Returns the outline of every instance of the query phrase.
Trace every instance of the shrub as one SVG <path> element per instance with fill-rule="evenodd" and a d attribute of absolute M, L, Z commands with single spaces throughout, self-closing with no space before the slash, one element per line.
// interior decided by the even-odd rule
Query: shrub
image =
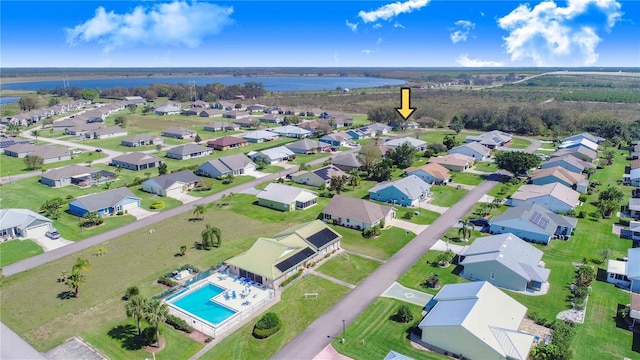
<path fill-rule="evenodd" d="M 165 202 L 163 201 L 159 201 L 154 203 L 150 206 L 150 209 L 161 209 L 165 207 Z"/>
<path fill-rule="evenodd" d="M 212 341 L 214 339 L 210 336 L 207 336 L 204 341 L 206 342 L 204 343 L 208 343 Z"/>
<path fill-rule="evenodd" d="M 178 284 L 177 282 L 165 276 L 161 277 L 160 277 L 157 282 L 166 286 L 171 287 L 177 286 Z"/>
<path fill-rule="evenodd" d="M 140 292 L 138 287 L 136 286 L 131 286 L 127 288 L 125 292 L 125 295 L 123 296 L 124 300 L 128 300 L 130 298 L 134 296 L 139 295 Z"/>
<path fill-rule="evenodd" d="M 436 288 L 440 286 L 440 280 L 438 275 L 436 274 L 432 274 L 431 276 L 427 278 L 423 284 L 423 286 L 425 286 L 429 288 Z"/>
<path fill-rule="evenodd" d="M 300 268 L 299 272 L 293 275 L 281 282 L 280 287 L 284 287 L 297 278 L 301 275 L 304 270 Z"/>
<path fill-rule="evenodd" d="M 152 325 L 144 329 L 141 336 L 145 344 L 152 344 L 156 342 L 157 341 L 156 334 L 156 330 L 155 326 Z"/>
<path fill-rule="evenodd" d="M 396 321 L 404 323 L 408 323 L 412 321 L 413 321 L 413 315 L 411 311 L 407 305 L 401 305 L 398 309 L 396 315 L 395 313 L 395 317 Z"/>
<path fill-rule="evenodd" d="M 578 214 L 578 218 L 585 218 L 586 216 L 586 212 L 583 210 L 581 210 Z"/>
<path fill-rule="evenodd" d="M 584 203 L 585 202 L 587 201 L 587 195 L 583 194 L 582 193 L 579 197 L 579 201 Z"/>
<path fill-rule="evenodd" d="M 276 333 L 280 330 L 281 326 L 281 321 L 276 313 L 272 312 L 267 312 L 269 313 L 264 314 L 262 318 L 255 324 L 253 331 L 253 336 L 258 339 L 263 339 L 267 338 Z"/>
<path fill-rule="evenodd" d="M 626 219 L 620 218 L 618 222 L 618 224 L 619 224 L 623 226 L 629 226 L 630 224 L 630 219 Z"/>
<path fill-rule="evenodd" d="M 123 211 L 119 211 L 115 214 L 119 216 L 120 216 L 124 214 L 124 212 Z"/>
<path fill-rule="evenodd" d="M 403 219 L 410 220 L 413 218 L 414 214 L 414 212 L 412 211 L 408 211 L 404 213 L 402 217 Z"/>
<path fill-rule="evenodd" d="M 188 325 L 186 321 L 176 316 L 169 314 L 166 318 L 165 322 L 176 329 L 187 333 L 191 333 L 193 332 L 193 328 L 192 327 Z"/>

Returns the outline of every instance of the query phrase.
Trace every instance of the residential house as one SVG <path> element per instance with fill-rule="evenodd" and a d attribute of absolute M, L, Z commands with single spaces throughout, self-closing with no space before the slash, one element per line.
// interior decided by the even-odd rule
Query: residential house
<path fill-rule="evenodd" d="M 585 170 L 590 168 L 595 169 L 596 165 L 579 159 L 572 155 L 565 155 L 558 157 L 552 158 L 546 161 L 541 164 L 540 168 L 544 169 L 552 167 L 559 166 L 565 169 L 578 174 L 585 172 Z"/>
<path fill-rule="evenodd" d="M 581 139 L 570 140 L 566 140 L 561 143 L 558 147 L 560 149 L 567 149 L 579 147 L 585 147 L 593 151 L 598 151 L 599 147 L 597 143 L 592 141 L 585 138 L 581 138 Z"/>
<path fill-rule="evenodd" d="M 574 141 L 584 139 L 586 139 L 597 144 L 599 144 L 605 141 L 605 139 L 601 137 L 595 136 L 589 133 L 585 132 L 580 134 L 570 136 L 564 139 L 565 143 L 567 141 Z"/>
<path fill-rule="evenodd" d="M 266 105 L 256 104 L 252 104 L 254 105 L 247 106 L 246 110 L 249 112 L 263 112 L 268 108 Z"/>
<path fill-rule="evenodd" d="M 159 158 L 152 155 L 139 152 L 131 152 L 133 153 L 124 154 L 116 157 L 111 160 L 111 165 L 113 166 L 135 171 L 139 171 L 151 169 L 159 167 L 163 162 L 163 160 Z"/>
<path fill-rule="evenodd" d="M 416 360 L 392 350 L 390 350 L 387 354 L 383 360 Z"/>
<path fill-rule="evenodd" d="M 311 132 L 307 130 L 294 125 L 287 125 L 285 126 L 270 128 L 269 131 L 278 134 L 279 136 L 293 138 L 298 138 L 302 139 L 311 136 Z"/>
<path fill-rule="evenodd" d="M 463 172 L 473 167 L 475 163 L 475 159 L 469 156 L 461 154 L 449 154 L 442 156 L 436 157 L 432 157 L 429 159 L 429 163 L 434 163 L 439 164 L 451 171 L 459 172 Z"/>
<path fill-rule="evenodd" d="M 390 139 L 385 142 L 385 145 L 389 146 L 394 148 L 394 149 L 404 144 L 404 143 L 408 143 L 418 151 L 422 151 L 426 150 L 427 144 L 426 142 L 421 140 L 410 137 L 402 137 L 400 138 Z"/>
<path fill-rule="evenodd" d="M 361 127 L 363 128 L 353 129 L 347 130 L 346 133 L 348 135 L 354 140 L 358 140 L 370 138 L 374 136 L 374 132 L 368 127 Z"/>
<path fill-rule="evenodd" d="M 4 154 L 10 156 L 20 158 L 24 158 L 29 155 L 33 156 L 37 156 L 43 159 L 44 164 L 67 160 L 71 160 L 71 155 L 69 149 L 65 147 L 60 147 L 48 145 L 42 145 L 38 146 L 28 143 L 24 144 L 15 144 L 4 149 Z"/>
<path fill-rule="evenodd" d="M 512 137 L 510 134 L 497 130 L 492 131 L 488 132 L 475 136 L 470 135 L 466 137 L 466 143 L 477 142 L 486 147 L 490 149 L 494 149 L 498 147 L 509 147 L 512 141 Z"/>
<path fill-rule="evenodd" d="M 336 147 L 345 146 L 350 142 L 352 141 L 352 138 L 346 133 L 331 133 L 333 134 L 328 134 L 323 136 L 319 138 L 319 141 L 324 142 Z"/>
<path fill-rule="evenodd" d="M 267 164 L 275 164 L 281 162 L 287 161 L 295 158 L 295 154 L 285 146 L 276 147 L 259 151 L 250 151 L 247 155 L 256 162 L 263 161 Z"/>
<path fill-rule="evenodd" d="M 636 187 L 640 187 L 640 168 L 631 168 L 629 174 L 627 174 L 623 175 L 623 182 L 628 185 L 630 185 Z M 5 148 L 5 154 L 7 150 Z"/>
<path fill-rule="evenodd" d="M 560 157 L 568 155 L 571 155 L 579 159 L 590 163 L 597 159 L 597 152 L 588 148 L 583 146 L 578 146 L 580 147 L 575 147 L 557 150 L 550 154 L 550 158 Z"/>
<path fill-rule="evenodd" d="M 277 288 L 282 281 L 299 272 L 300 269 L 304 269 L 306 264 L 317 261 L 339 249 L 342 236 L 321 221 L 317 220 L 311 222 L 297 225 L 278 234 L 271 238 L 260 238 L 246 251 L 225 261 L 232 275 L 241 276 L 273 289 Z"/>
<path fill-rule="evenodd" d="M 579 205 L 579 198 L 580 194 L 576 191 L 558 182 L 544 185 L 523 185 L 506 201 L 506 205 L 515 207 L 530 204 L 537 204 L 553 212 L 567 212 Z"/>
<path fill-rule="evenodd" d="M 315 192 L 292 186 L 275 183 L 269 183 L 267 187 L 256 195 L 258 199 L 258 204 L 262 206 L 281 211 L 289 212 L 296 210 L 304 210 L 317 204 L 318 197 Z"/>
<path fill-rule="evenodd" d="M 139 208 L 141 204 L 141 199 L 135 196 L 131 190 L 127 187 L 123 187 L 103 192 L 82 196 L 76 198 L 68 204 L 70 213 L 77 216 L 81 217 L 90 212 L 96 212 L 101 216 L 113 214 L 120 212 L 125 212 L 132 209 Z"/>
<path fill-rule="evenodd" d="M 266 114 L 257 119 L 261 122 L 271 124 L 280 124 L 284 122 L 284 117 L 278 114 Z"/>
<path fill-rule="evenodd" d="M 373 133 L 372 135 L 373 137 L 378 136 L 385 136 L 390 133 L 392 129 L 389 125 L 377 122 L 366 126 L 366 128 L 370 129 Z"/>
<path fill-rule="evenodd" d="M 181 112 L 181 115 L 186 116 L 196 116 L 200 113 L 196 110 L 192 109 L 186 109 Z"/>
<path fill-rule="evenodd" d="M 213 132 L 220 131 L 235 131 L 240 129 L 240 126 L 231 122 L 225 121 L 214 121 L 204 126 L 204 130 Z"/>
<path fill-rule="evenodd" d="M 298 124 L 298 126 L 305 129 L 310 131 L 312 134 L 316 134 L 318 131 L 318 127 L 320 124 L 319 122 L 315 121 L 307 120 L 309 121 L 304 121 Z"/>
<path fill-rule="evenodd" d="M 395 181 L 389 181 L 378 184 L 369 190 L 369 199 L 395 204 L 403 206 L 412 207 L 418 206 L 420 202 L 426 198 L 430 192 L 430 185 L 416 175 L 410 175 Z"/>
<path fill-rule="evenodd" d="M 233 123 L 238 126 L 243 128 L 247 128 L 256 127 L 258 122 L 255 118 L 249 116 L 247 117 L 237 118 L 233 120 Z"/>
<path fill-rule="evenodd" d="M 477 142 L 469 142 L 453 148 L 448 151 L 449 154 L 460 154 L 468 156 L 474 158 L 478 162 L 488 161 L 491 155 L 491 150 Z"/>
<path fill-rule="evenodd" d="M 331 146 L 326 143 L 313 140 L 306 138 L 295 142 L 284 145 L 293 152 L 297 154 L 313 154 L 317 152 L 321 152 L 325 150 Z"/>
<path fill-rule="evenodd" d="M 421 340 L 432 346 L 443 350 L 456 358 L 475 359 L 497 359 L 524 360 L 528 359 L 531 348 L 534 343 L 534 335 L 520 331 L 520 325 L 527 312 L 527 308 L 488 282 L 484 281 L 445 285 L 427 305 L 427 314 L 418 326 L 422 331 Z"/>
<path fill-rule="evenodd" d="M 86 123 L 81 123 L 64 129 L 65 134 L 76 136 L 80 139 L 82 137 L 91 137 L 92 133 L 97 130 L 103 127 L 103 124 L 99 122 Z"/>
<path fill-rule="evenodd" d="M 127 105 L 143 106 L 146 105 L 146 101 L 143 97 L 139 96 L 128 96 L 124 97 L 124 101 L 125 101 Z"/>
<path fill-rule="evenodd" d="M 44 237 L 47 232 L 54 231 L 53 221 L 28 209 L 9 208 L 0 209 L 0 240 L 18 237 L 21 238 L 39 238 Z"/>
<path fill-rule="evenodd" d="M 332 221 L 333 224 L 355 229 L 359 230 L 363 230 L 371 228 L 377 225 L 386 226 L 395 216 L 396 212 L 394 208 L 377 204 L 369 201 L 340 195 L 335 195 L 330 202 L 321 213 L 321 218 L 325 221 Z"/>
<path fill-rule="evenodd" d="M 627 250 L 628 252 L 627 259 L 626 261 L 614 260 L 608 260 L 607 273 L 607 282 L 611 283 L 622 288 L 629 289 L 634 293 L 640 293 L 640 248 L 631 248 Z"/>
<path fill-rule="evenodd" d="M 529 204 L 508 209 L 504 214 L 494 216 L 489 222 L 489 230 L 491 234 L 497 234 L 512 233 L 522 239 L 528 241 L 547 245 L 553 238 L 568 239 L 578 223 L 577 219 L 556 214 L 537 204 Z"/>
<path fill-rule="evenodd" d="M 76 165 L 70 165 L 65 167 L 49 170 L 41 174 L 40 183 L 55 188 L 71 185 L 75 185 L 83 187 L 96 185 L 108 181 L 113 180 L 116 176 L 114 173 L 84 166 Z"/>
<path fill-rule="evenodd" d="M 631 220 L 628 229 L 624 228 L 620 229 L 620 238 L 632 240 L 632 245 L 635 249 L 635 247 L 640 247 L 640 222 Z"/>
<path fill-rule="evenodd" d="M 631 218 L 636 219 L 640 219 L 640 198 L 630 198 L 628 204 L 625 208 L 626 215 Z"/>
<path fill-rule="evenodd" d="M 198 99 L 198 100 L 193 101 L 191 104 L 191 108 L 196 109 L 205 109 L 209 108 L 209 104 L 206 102 Z"/>
<path fill-rule="evenodd" d="M 104 139 L 108 138 L 121 136 L 125 136 L 128 134 L 127 131 L 119 126 L 108 126 L 110 127 L 106 127 L 98 129 L 93 131 L 93 136 L 91 136 L 95 139 Z"/>
<path fill-rule="evenodd" d="M 588 185 L 588 181 L 584 175 L 572 172 L 559 166 L 556 166 L 543 169 L 536 169 L 531 175 L 531 180 L 534 185 L 545 185 L 555 183 L 559 183 L 576 190 L 581 193 L 586 193 Z M 586 181 L 586 186 L 580 185 Z"/>
<path fill-rule="evenodd" d="M 248 145 L 248 141 L 242 138 L 231 136 L 223 136 L 225 137 L 218 138 L 214 140 L 207 141 L 207 146 L 214 149 L 214 150 L 218 150 L 222 151 L 242 147 Z"/>
<path fill-rule="evenodd" d="M 441 165 L 437 163 L 428 163 L 417 167 L 410 167 L 404 170 L 405 174 L 410 176 L 414 175 L 418 177 L 424 181 L 429 184 L 446 184 L 451 180 L 451 176 L 448 169 Z"/>
<path fill-rule="evenodd" d="M 200 175 L 214 178 L 218 178 L 232 174 L 235 176 L 240 175 L 253 175 L 256 170 L 256 164 L 244 154 L 236 154 L 222 157 L 208 161 L 198 167 L 197 172 Z"/>
<path fill-rule="evenodd" d="M 155 135 L 147 134 L 138 134 L 126 138 L 121 140 L 121 145 L 131 147 L 151 145 L 159 145 L 164 144 L 164 140 L 160 137 Z"/>
<path fill-rule="evenodd" d="M 234 110 L 232 111 L 228 111 L 223 113 L 222 116 L 224 118 L 232 119 L 234 120 L 246 118 L 251 118 L 251 114 L 243 111 L 238 111 Z"/>
<path fill-rule="evenodd" d="M 464 268 L 461 275 L 474 281 L 487 281 L 496 286 L 515 291 L 540 291 L 549 280 L 550 270 L 545 268 L 542 260 L 543 252 L 511 233 L 478 237 L 470 246 L 465 246 L 459 254 L 459 264 Z"/>
<path fill-rule="evenodd" d="M 185 170 L 174 173 L 171 173 L 146 180 L 142 184 L 143 191 L 162 196 L 168 197 L 179 198 L 181 193 L 185 193 L 197 186 L 200 178 L 191 171 L 189 170 Z"/>
<path fill-rule="evenodd" d="M 344 127 L 348 127 L 353 126 L 353 119 L 352 117 L 342 113 L 327 113 L 325 112 L 320 114 L 320 118 L 319 123 L 325 123 L 329 124 L 332 128 L 336 129 Z"/>
<path fill-rule="evenodd" d="M 243 139 L 253 143 L 260 143 L 268 141 L 272 141 L 278 139 L 279 135 L 275 133 L 269 131 L 263 130 L 257 130 L 255 131 L 248 132 L 243 135 Z"/>
<path fill-rule="evenodd" d="M 183 111 L 182 110 L 181 106 L 174 104 L 165 104 L 167 105 L 160 106 L 156 108 L 154 110 L 156 114 L 161 115 L 174 115 L 179 114 Z"/>
<path fill-rule="evenodd" d="M 225 112 L 225 110 L 217 109 L 207 109 L 199 112 L 198 115 L 201 117 L 211 118 L 218 117 L 222 117 L 222 116 Z M 208 130 L 209 131 L 216 131 L 214 130 Z"/>
<path fill-rule="evenodd" d="M 336 155 L 332 158 L 332 164 L 338 168 L 346 172 L 349 172 L 354 169 L 361 169 L 362 165 L 358 158 L 357 154 L 350 152 L 343 152 Z"/>
<path fill-rule="evenodd" d="M 177 126 L 170 126 L 162 132 L 162 135 L 167 137 L 179 139 L 192 139 L 196 137 L 197 133 L 194 131 L 183 127 Z"/>
<path fill-rule="evenodd" d="M 291 174 L 291 180 L 296 183 L 301 184 L 308 185 L 316 187 L 328 186 L 332 177 L 337 176 L 348 176 L 348 174 L 333 165 L 328 165 L 312 171 L 301 171 Z"/>
<path fill-rule="evenodd" d="M 170 148 L 166 153 L 166 157 L 179 160 L 183 160 L 210 155 L 212 154 L 212 149 L 204 146 L 193 144 L 187 144 Z"/>
<path fill-rule="evenodd" d="M 14 145 L 21 144 L 33 144 L 28 140 L 8 140 L 0 138 L 0 152 L 4 154 L 4 149 L 5 149 Z"/>

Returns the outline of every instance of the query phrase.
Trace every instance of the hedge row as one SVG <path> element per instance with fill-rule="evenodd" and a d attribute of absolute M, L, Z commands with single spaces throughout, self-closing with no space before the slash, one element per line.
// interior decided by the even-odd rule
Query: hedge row
<path fill-rule="evenodd" d="M 267 312 L 255 325 L 253 331 L 253 336 L 258 339 L 264 339 L 269 337 L 273 335 L 278 332 L 281 328 L 282 323 L 279 318 L 278 315 L 272 312 Z"/>
<path fill-rule="evenodd" d="M 186 321 L 176 316 L 169 314 L 166 318 L 165 322 L 176 329 L 187 333 L 192 333 L 193 329 L 192 327 L 188 325 Z"/>

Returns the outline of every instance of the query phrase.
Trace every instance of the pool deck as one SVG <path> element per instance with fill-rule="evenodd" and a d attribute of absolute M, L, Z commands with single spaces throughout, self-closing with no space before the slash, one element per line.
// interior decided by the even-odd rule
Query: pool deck
<path fill-rule="evenodd" d="M 230 308 L 238 312 L 242 312 L 253 305 L 259 303 L 261 300 L 270 298 L 270 290 L 263 290 L 262 288 L 254 286 L 246 286 L 242 284 L 238 280 L 234 281 L 234 277 L 229 276 L 229 277 L 216 273 L 206 279 L 210 283 L 227 290 L 230 299 L 225 299 L 225 292 L 218 295 L 213 298 L 214 301 Z M 234 290 L 236 294 L 235 300 L 232 296 Z"/>

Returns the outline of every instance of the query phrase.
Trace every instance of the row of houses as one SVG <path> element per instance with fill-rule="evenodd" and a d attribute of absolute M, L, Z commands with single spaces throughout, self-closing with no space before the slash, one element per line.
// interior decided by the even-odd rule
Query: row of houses
<path fill-rule="evenodd" d="M 81 99 L 71 101 L 55 105 L 45 108 L 32 110 L 28 112 L 4 117 L 0 118 L 0 124 L 6 124 L 11 123 L 22 126 L 27 126 L 35 123 L 43 119 L 73 111 L 80 110 L 91 104 L 91 101 Z"/>

